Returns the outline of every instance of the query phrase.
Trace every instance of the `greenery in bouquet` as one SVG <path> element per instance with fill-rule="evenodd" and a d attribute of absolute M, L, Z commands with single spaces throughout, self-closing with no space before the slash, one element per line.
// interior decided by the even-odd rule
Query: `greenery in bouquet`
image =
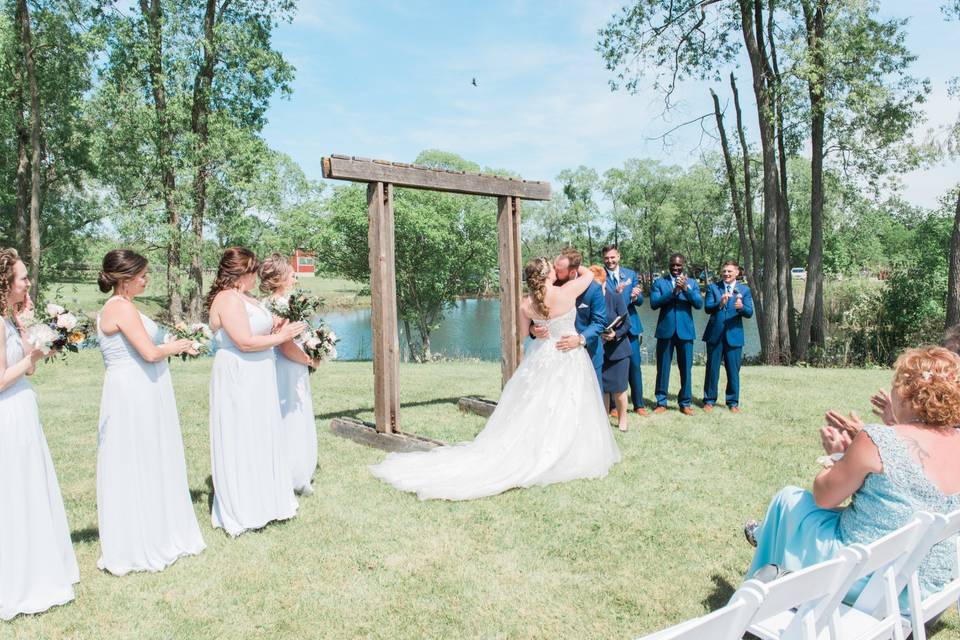
<path fill-rule="evenodd" d="M 322 362 L 336 359 L 337 355 L 336 348 L 336 343 L 339 339 L 330 327 L 322 323 L 315 328 L 311 328 L 304 332 L 300 338 L 304 352 L 313 360 L 318 360 Z"/>
<path fill-rule="evenodd" d="M 80 318 L 59 304 L 51 303 L 45 306 L 42 313 L 38 314 L 35 309 L 29 309 L 19 314 L 19 320 L 24 327 L 28 338 L 31 342 L 42 350 L 45 356 L 55 352 L 63 356 L 66 351 L 76 352 L 85 345 L 92 331 L 89 320 L 85 317 Z"/>
<path fill-rule="evenodd" d="M 292 322 L 309 322 L 317 313 L 323 303 L 323 298 L 311 295 L 302 289 L 297 289 L 287 296 L 274 299 L 267 299 L 266 304 L 267 308 L 276 316 Z"/>
<path fill-rule="evenodd" d="M 207 324 L 203 323 L 194 323 L 190 325 L 182 321 L 175 324 L 172 331 L 168 331 L 164 338 L 164 343 L 169 343 L 181 339 L 187 339 L 192 341 L 192 347 L 196 354 L 187 353 L 185 352 L 178 355 L 184 361 L 190 358 L 194 358 L 209 355 L 211 352 L 211 344 L 213 333 Z"/>

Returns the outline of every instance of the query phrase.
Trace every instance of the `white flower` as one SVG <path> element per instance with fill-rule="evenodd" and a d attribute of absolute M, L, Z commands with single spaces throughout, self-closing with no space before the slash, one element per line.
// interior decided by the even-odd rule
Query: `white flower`
<path fill-rule="evenodd" d="M 317 348 L 320 344 L 320 340 L 316 337 L 312 337 L 306 340 L 305 345 L 307 348 L 312 350 Z"/>
<path fill-rule="evenodd" d="M 271 305 L 273 309 L 283 312 L 289 310 L 289 299 L 285 297 L 281 297 L 273 300 Z"/>
<path fill-rule="evenodd" d="M 64 307 L 53 303 L 47 304 L 45 309 L 48 316 L 53 317 L 58 316 L 66 311 Z"/>
<path fill-rule="evenodd" d="M 45 324 L 38 324 L 31 327 L 27 331 L 27 336 L 30 342 L 42 351 L 45 356 L 50 352 L 52 343 L 59 337 L 58 333 Z"/>
<path fill-rule="evenodd" d="M 56 322 L 57 327 L 70 331 L 77 325 L 77 318 L 72 313 L 66 312 L 59 315 Z"/>
<path fill-rule="evenodd" d="M 194 323 L 191 327 L 191 333 L 195 333 L 202 332 L 204 328 L 205 325 L 202 323 Z"/>
<path fill-rule="evenodd" d="M 163 343 L 166 344 L 172 343 L 177 338 L 174 334 L 170 332 L 166 332 L 163 338 Z"/>
<path fill-rule="evenodd" d="M 326 360 L 335 360 L 337 357 L 337 352 L 335 348 L 331 348 L 324 358 Z"/>
<path fill-rule="evenodd" d="M 195 341 L 192 344 L 192 349 L 196 351 L 199 351 L 202 346 L 203 345 L 199 342 Z"/>
<path fill-rule="evenodd" d="M 332 331 L 330 331 L 327 338 L 329 342 L 336 342 L 338 338 L 337 338 L 336 334 Z"/>
<path fill-rule="evenodd" d="M 208 325 L 204 323 L 200 323 L 201 331 L 204 337 L 208 339 L 212 339 L 213 335 L 212 331 Z"/>

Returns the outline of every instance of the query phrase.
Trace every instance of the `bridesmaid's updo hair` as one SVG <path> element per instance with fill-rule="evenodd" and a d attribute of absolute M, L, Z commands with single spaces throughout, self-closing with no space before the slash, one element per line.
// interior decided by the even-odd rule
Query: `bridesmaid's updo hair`
<path fill-rule="evenodd" d="M 271 294 L 279 290 L 283 285 L 288 275 L 294 269 L 285 256 L 279 253 L 273 253 L 260 265 L 259 272 L 260 283 L 259 286 L 261 292 L 265 294 Z"/>
<path fill-rule="evenodd" d="M 20 259 L 17 251 L 13 248 L 0 248 L 0 315 L 5 316 L 8 311 L 8 297 L 13 285 L 14 277 L 14 266 Z"/>
<path fill-rule="evenodd" d="M 525 281 L 536 311 L 544 318 L 549 318 L 549 307 L 545 304 L 546 284 L 546 280 L 550 271 L 550 261 L 544 257 L 530 259 L 525 265 L 524 274 Z"/>
<path fill-rule="evenodd" d="M 115 249 L 108 252 L 103 258 L 101 270 L 98 275 L 98 286 L 101 292 L 107 293 L 113 290 L 122 283 L 135 277 L 146 269 L 149 261 L 143 256 L 129 249 Z"/>
<path fill-rule="evenodd" d="M 946 348 L 933 346 L 905 350 L 896 361 L 893 385 L 902 403 L 910 406 L 927 425 L 933 427 L 953 427 L 960 426 L 960 356 Z"/>
<path fill-rule="evenodd" d="M 226 289 L 233 288 L 240 277 L 252 273 L 256 273 L 260 263 L 253 252 L 243 247 L 230 247 L 225 250 L 220 260 L 216 276 L 206 299 L 206 306 L 208 311 L 217 294 Z"/>

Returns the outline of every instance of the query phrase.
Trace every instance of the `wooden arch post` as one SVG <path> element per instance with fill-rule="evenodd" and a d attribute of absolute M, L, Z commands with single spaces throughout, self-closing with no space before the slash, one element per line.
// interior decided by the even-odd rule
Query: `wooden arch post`
<path fill-rule="evenodd" d="M 375 428 L 381 434 L 400 434 L 399 369 L 400 358 L 396 290 L 393 194 L 395 186 L 473 195 L 496 197 L 498 201 L 498 248 L 501 318 L 502 384 L 506 384 L 519 364 L 523 337 L 519 330 L 519 308 L 521 296 L 520 199 L 545 200 L 550 198 L 550 184 L 483 174 L 443 170 L 423 166 L 338 155 L 332 155 L 322 160 L 324 178 L 367 183 L 372 308 L 371 319 L 373 342 Z"/>

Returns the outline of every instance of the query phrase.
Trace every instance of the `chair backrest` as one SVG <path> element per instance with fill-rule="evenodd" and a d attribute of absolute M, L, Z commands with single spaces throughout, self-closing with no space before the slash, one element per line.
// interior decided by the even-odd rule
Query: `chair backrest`
<path fill-rule="evenodd" d="M 891 615 L 891 607 L 898 607 L 895 597 L 903 587 L 897 587 L 898 577 L 911 559 L 921 541 L 934 523 L 935 519 L 930 513 L 920 512 L 906 525 L 867 545 L 850 545 L 865 551 L 869 556 L 858 570 L 855 580 L 859 580 L 867 576 L 872 576 L 857 598 L 853 606 L 858 609 L 876 616 Z M 891 592 L 894 596 L 894 602 L 889 601 Z"/>
<path fill-rule="evenodd" d="M 920 565 L 934 546 L 960 533 L 960 509 L 949 514 L 929 514 L 925 512 L 917 515 L 931 518 L 931 523 L 925 534 L 916 546 L 914 550 L 902 565 L 898 567 L 897 584 L 898 590 L 902 590 L 909 581 L 913 573 L 917 571 Z"/>
<path fill-rule="evenodd" d="M 753 620 L 758 623 L 789 610 L 796 610 L 796 614 L 781 637 L 800 637 L 806 635 L 801 629 L 811 630 L 816 619 L 817 608 L 823 601 L 831 598 L 843 584 L 849 583 L 849 577 L 857 568 L 862 559 L 857 553 L 844 548 L 837 556 L 830 560 L 816 564 L 767 583 L 751 580 L 744 584 L 759 590 L 762 596 L 762 603 Z"/>
<path fill-rule="evenodd" d="M 703 616 L 683 622 L 668 628 L 643 637 L 639 640 L 700 640 L 707 638 L 714 640 L 740 640 L 746 631 L 747 627 L 761 603 L 761 594 L 753 588 L 742 586 L 732 597 L 726 606 Z"/>
<path fill-rule="evenodd" d="M 925 598 L 920 586 L 918 569 L 923 560 L 935 545 L 957 536 L 960 531 L 960 510 L 947 514 L 935 514 L 933 523 L 897 577 L 898 591 L 903 580 L 907 581 L 910 620 L 915 640 L 925 640 L 926 634 L 924 624 L 958 601 L 960 597 L 960 539 L 956 543 L 956 547 L 951 554 L 951 580 L 939 588 L 936 592 L 927 594 Z"/>

